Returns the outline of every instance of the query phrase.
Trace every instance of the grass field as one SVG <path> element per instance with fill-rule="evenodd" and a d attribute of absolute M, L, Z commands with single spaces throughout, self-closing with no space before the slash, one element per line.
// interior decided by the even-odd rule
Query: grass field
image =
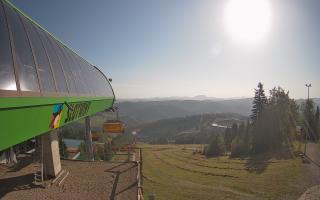
<path fill-rule="evenodd" d="M 143 149 L 143 172 L 145 177 L 143 185 L 144 189 L 145 199 L 152 195 L 157 199 L 172 200 L 179 199 L 273 199 L 297 199 L 306 189 L 314 184 L 311 180 L 311 176 L 306 167 L 299 158 L 275 158 L 265 155 L 252 158 L 247 158 L 241 159 L 237 158 L 231 159 L 226 156 L 208 159 L 201 155 L 197 154 L 193 154 L 193 149 L 199 147 L 199 145 L 142 145 Z"/>

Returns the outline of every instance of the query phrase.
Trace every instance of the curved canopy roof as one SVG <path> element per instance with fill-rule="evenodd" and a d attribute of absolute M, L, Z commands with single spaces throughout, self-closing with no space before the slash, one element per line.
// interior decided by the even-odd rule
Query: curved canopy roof
<path fill-rule="evenodd" d="M 24 14 L 7 0 L 0 0 L 0 119 L 1 123 L 0 140 L 0 151 L 47 132 L 96 113 L 111 108 L 115 99 L 113 90 L 106 76 L 97 68 L 89 63 L 57 39 L 51 34 Z"/>
<path fill-rule="evenodd" d="M 97 68 L 86 61 L 57 39 L 51 34 L 12 5 L 9 1 L 1 0 L 0 3 L 0 97 L 29 96 L 76 96 L 109 97 L 114 98 L 114 94 L 109 82 L 105 75 Z"/>

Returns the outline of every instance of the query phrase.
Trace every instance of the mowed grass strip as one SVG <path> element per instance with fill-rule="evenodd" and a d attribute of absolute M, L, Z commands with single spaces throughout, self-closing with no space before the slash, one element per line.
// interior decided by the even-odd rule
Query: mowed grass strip
<path fill-rule="evenodd" d="M 249 194 L 239 192 L 219 185 L 219 180 L 221 181 L 221 179 L 212 179 L 210 180 L 216 182 L 216 184 L 207 184 L 210 179 L 208 180 L 208 176 L 199 176 L 199 174 L 182 170 L 168 165 L 155 157 L 151 152 L 143 152 L 144 158 L 144 174 L 147 178 L 145 179 L 144 186 L 145 195 L 146 199 L 150 194 L 155 194 L 156 199 L 213 199 L 213 197 L 218 199 L 222 199 L 226 197 L 234 197 L 231 199 L 251 199 L 251 195 Z"/>
<path fill-rule="evenodd" d="M 171 148 L 171 153 L 179 156 L 180 157 L 191 159 L 195 160 L 208 162 L 209 161 L 215 161 L 213 162 L 219 161 L 219 163 L 234 164 L 241 164 L 239 165 L 245 164 L 249 161 L 262 164 L 267 162 L 268 163 L 282 163 L 288 161 L 285 159 L 278 159 L 272 158 L 267 160 L 266 161 L 264 156 L 257 156 L 254 158 L 247 157 L 243 158 L 231 158 L 228 156 L 224 156 L 214 157 L 208 158 L 203 155 L 197 154 L 193 154 L 193 151 L 186 149 L 181 149 L 177 148 L 175 149 Z"/>
<path fill-rule="evenodd" d="M 212 163 L 215 165 L 210 165 L 208 161 L 207 162 L 203 161 L 203 160 L 199 162 L 199 160 L 193 159 L 193 157 L 192 156 L 188 158 L 180 156 L 179 158 L 178 153 L 173 153 L 171 152 L 162 154 L 170 158 L 175 159 L 184 163 L 198 166 L 203 167 L 215 169 L 228 170 L 249 170 L 249 168 L 245 166 L 241 166 L 231 167 L 230 163 L 219 162 Z M 245 163 L 241 164 L 244 165 L 245 165 Z"/>
<path fill-rule="evenodd" d="M 244 170 L 252 172 L 261 170 L 270 164 L 274 164 L 270 166 L 273 167 L 277 165 L 281 165 L 292 162 L 291 161 L 291 159 L 275 160 L 266 160 L 242 159 L 241 162 L 239 161 L 234 162 L 232 157 L 232 159 L 226 156 L 221 156 L 217 159 L 211 158 L 204 158 L 204 157 L 200 159 L 198 157 L 203 155 L 194 154 L 196 155 L 191 154 L 188 156 L 180 156 L 178 155 L 182 152 L 177 150 L 178 151 L 171 151 L 164 154 L 165 155 L 171 158 L 190 164 L 203 167 L 216 169 L 229 170 Z"/>
<path fill-rule="evenodd" d="M 297 199 L 303 192 L 309 183 L 309 177 L 308 173 L 304 171 L 304 167 L 299 159 L 275 160 L 270 160 L 273 162 L 265 162 L 259 157 L 257 160 L 251 159 L 244 160 L 240 159 L 230 159 L 226 157 L 213 158 L 207 159 L 198 155 L 192 155 L 192 151 L 182 149 L 181 145 L 171 145 L 165 150 L 165 146 L 151 145 L 143 149 L 144 161 L 144 175 L 147 177 L 144 183 L 145 195 L 154 193 L 157 199 Z M 204 165 L 218 167 L 222 168 L 226 166 L 226 162 L 228 162 L 227 166 L 238 169 L 246 166 L 247 162 L 254 163 L 254 165 L 258 165 L 262 164 L 263 169 L 250 171 L 245 170 L 220 169 L 194 165 L 197 162 Z M 217 174 L 238 176 L 238 178 L 205 175 L 205 173 L 197 173 L 197 171 Z M 198 158 L 198 160 L 193 159 L 193 157 Z M 178 193 L 183 190 L 182 194 Z M 179 157 L 180 152 L 182 156 Z"/>
<path fill-rule="evenodd" d="M 212 176 L 216 176 L 234 178 L 239 178 L 236 176 L 232 175 L 223 173 L 223 171 L 221 174 L 221 171 L 218 171 L 218 173 L 214 173 L 209 171 L 210 170 L 203 169 L 205 170 L 200 170 L 204 167 L 194 166 L 188 167 L 186 167 L 191 165 L 186 165 L 186 163 L 184 162 L 178 161 L 180 160 L 170 158 L 165 156 L 165 154 L 160 154 L 162 155 L 167 158 L 162 158 L 162 156 L 159 156 L 159 154 L 154 154 L 155 157 L 164 163 L 171 166 L 187 171 L 204 175 Z"/>

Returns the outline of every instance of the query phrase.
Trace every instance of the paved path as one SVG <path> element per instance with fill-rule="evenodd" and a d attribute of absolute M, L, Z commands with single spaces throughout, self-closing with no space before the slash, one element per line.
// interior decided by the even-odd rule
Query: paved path
<path fill-rule="evenodd" d="M 307 147 L 307 156 L 309 159 L 311 163 L 310 164 L 310 169 L 313 175 L 313 176 L 318 183 L 320 183 L 320 145 L 315 143 L 309 143 Z"/>
<path fill-rule="evenodd" d="M 314 180 L 316 183 L 320 183 L 320 146 L 319 144 L 311 143 L 307 145 L 307 157 L 309 158 L 310 162 L 309 167 L 312 174 L 313 174 Z M 299 199 L 300 200 L 319 200 L 320 198 L 320 185 L 316 185 L 308 189 Z"/>
<path fill-rule="evenodd" d="M 318 186 L 314 186 L 308 189 L 299 199 L 300 200 L 319 200 L 320 198 L 320 185 L 316 185 Z"/>

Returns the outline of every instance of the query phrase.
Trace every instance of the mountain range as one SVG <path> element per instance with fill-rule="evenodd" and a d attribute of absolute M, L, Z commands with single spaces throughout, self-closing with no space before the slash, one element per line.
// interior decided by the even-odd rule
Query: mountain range
<path fill-rule="evenodd" d="M 154 122 L 158 120 L 172 118 L 189 116 L 202 114 L 219 113 L 236 113 L 245 116 L 249 116 L 251 112 L 253 98 L 229 99 L 224 99 L 214 98 L 214 100 L 156 100 L 145 99 L 137 100 L 122 100 L 117 102 L 117 106 L 119 107 L 119 115 L 121 119 L 125 122 L 127 126 L 135 126 L 141 124 L 147 123 Z M 315 98 L 314 101 L 316 105 L 320 105 L 320 98 Z M 300 104 L 306 100 L 303 99 L 299 99 L 295 101 Z"/>
<path fill-rule="evenodd" d="M 171 100 L 153 101 L 149 99 L 138 100 L 136 99 L 132 101 L 128 100 L 117 101 L 116 105 L 119 107 L 119 112 L 120 120 L 125 123 L 128 130 L 141 129 L 145 133 L 142 135 L 148 135 L 148 132 L 153 132 L 151 127 L 157 127 L 158 130 L 160 126 L 165 126 L 169 124 L 173 127 L 173 123 L 181 127 L 185 122 L 189 120 L 190 125 L 198 121 L 197 117 L 206 116 L 213 122 L 214 117 L 224 113 L 227 118 L 240 118 L 244 120 L 250 115 L 252 106 L 253 98 L 231 99 L 221 99 L 215 98 L 215 100 Z M 101 112 L 91 117 L 91 125 L 93 131 L 102 131 L 102 125 L 105 121 L 117 119 L 116 113 L 105 112 Z M 80 120 L 79 122 L 74 123 L 69 127 L 65 127 L 65 131 L 69 138 L 83 137 L 83 134 L 76 134 L 77 130 L 83 133 L 84 127 L 84 121 Z M 312 100 L 320 107 L 320 98 L 316 98 Z M 303 103 L 306 99 L 296 99 L 297 104 Z"/>
<path fill-rule="evenodd" d="M 198 95 L 190 97 L 188 96 L 177 96 L 163 97 L 159 97 L 141 98 L 121 98 L 117 99 L 117 102 L 138 102 L 155 101 L 160 101 L 177 100 L 209 100 L 216 101 L 225 100 L 240 99 L 247 98 L 245 97 L 239 97 L 225 98 L 209 97 L 205 95 Z"/>

